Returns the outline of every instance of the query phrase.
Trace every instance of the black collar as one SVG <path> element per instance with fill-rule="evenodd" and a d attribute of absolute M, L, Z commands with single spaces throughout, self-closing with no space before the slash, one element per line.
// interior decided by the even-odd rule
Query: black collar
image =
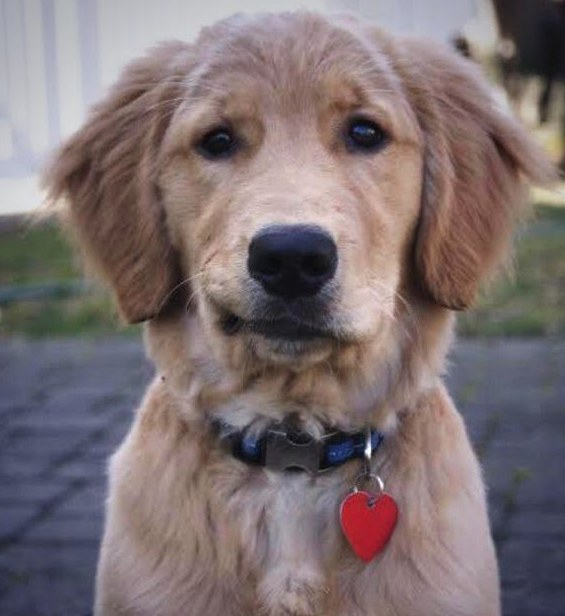
<path fill-rule="evenodd" d="M 234 457 L 250 465 L 263 466 L 275 471 L 306 471 L 313 474 L 330 470 L 343 464 L 354 458 L 363 458 L 367 439 L 366 432 L 349 433 L 337 430 L 326 432 L 318 441 L 305 432 L 298 431 L 283 423 L 272 425 L 262 433 L 256 434 L 248 428 L 241 430 L 217 420 L 214 424 L 221 442 Z M 383 441 L 383 434 L 375 430 L 371 430 L 371 451 L 373 456 Z"/>

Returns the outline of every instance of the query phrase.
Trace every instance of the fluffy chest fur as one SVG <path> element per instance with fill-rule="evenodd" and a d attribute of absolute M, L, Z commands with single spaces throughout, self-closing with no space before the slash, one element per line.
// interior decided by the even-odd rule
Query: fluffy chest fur
<path fill-rule="evenodd" d="M 489 602 L 496 602 L 496 571 L 491 547 L 481 558 L 480 566 L 469 564 L 478 550 L 475 537 L 488 531 L 479 472 L 460 420 L 442 389 L 430 393 L 413 412 L 408 412 L 376 461 L 388 487 L 399 503 L 401 514 L 397 529 L 383 555 L 366 565 L 353 556 L 342 535 L 338 518 L 339 504 L 350 488 L 358 467 L 355 462 L 320 478 L 280 474 L 248 467 L 217 449 L 205 434 L 184 424 L 175 402 L 159 381 L 150 390 L 129 436 L 111 462 L 112 498 L 109 503 L 109 521 L 103 558 L 113 560 L 117 552 L 128 554 L 127 571 L 132 586 L 127 607 L 134 614 L 244 614 L 262 610 L 274 615 L 293 614 L 303 616 L 367 614 L 490 614 Z M 450 583 L 438 591 L 435 581 L 444 569 L 449 570 Z M 488 580 L 489 596 L 474 591 Z M 103 575 L 117 574 L 110 565 Z M 459 605 L 461 595 L 466 597 L 464 606 Z"/>

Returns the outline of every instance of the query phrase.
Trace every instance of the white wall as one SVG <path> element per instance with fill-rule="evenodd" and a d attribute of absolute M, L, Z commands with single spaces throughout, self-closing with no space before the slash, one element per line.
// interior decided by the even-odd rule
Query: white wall
<path fill-rule="evenodd" d="M 418 36 L 425 36 L 440 41 L 448 41 L 477 11 L 477 0 L 403 0 L 399 1 L 365 0 L 329 0 L 328 4 L 332 9 L 343 10 L 353 10 L 381 24 L 393 32 Z"/>

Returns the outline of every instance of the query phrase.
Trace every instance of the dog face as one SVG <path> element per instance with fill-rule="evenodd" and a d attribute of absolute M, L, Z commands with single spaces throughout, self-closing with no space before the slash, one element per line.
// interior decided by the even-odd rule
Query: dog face
<path fill-rule="evenodd" d="M 499 259 L 511 229 L 523 176 L 542 179 L 547 171 L 536 149 L 513 122 L 496 110 L 474 69 L 445 51 L 417 43 L 395 41 L 378 31 L 307 14 L 234 18 L 205 31 L 195 45 L 167 44 L 131 66 L 82 130 L 66 144 L 46 178 L 53 197 L 68 195 L 71 221 L 90 256 L 114 286 L 123 314 L 130 322 L 152 318 L 164 308 L 174 292 L 182 289 L 208 337 L 228 357 L 235 347 L 245 348 L 255 360 L 271 362 L 320 361 L 348 346 L 379 342 L 406 311 L 406 306 L 461 309 L 472 303 L 478 284 Z"/>
<path fill-rule="evenodd" d="M 181 258 L 183 272 L 188 273 L 200 316 L 208 331 L 232 338 L 235 345 L 241 337 L 261 358 L 281 358 L 310 353 L 325 354 L 336 344 L 374 337 L 391 319 L 419 210 L 422 160 L 421 135 L 414 115 L 389 69 L 348 33 L 298 21 L 296 31 L 286 30 L 287 23 L 274 36 L 269 23 L 249 24 L 233 35 L 211 60 L 201 64 L 187 86 L 187 102 L 179 107 L 164 139 L 163 154 L 165 161 L 159 181 L 170 235 Z M 322 40 L 312 46 L 312 35 Z"/>

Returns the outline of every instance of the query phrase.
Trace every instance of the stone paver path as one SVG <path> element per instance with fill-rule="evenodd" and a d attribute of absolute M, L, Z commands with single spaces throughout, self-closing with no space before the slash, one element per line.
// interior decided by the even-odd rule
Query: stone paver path
<path fill-rule="evenodd" d="M 86 616 L 91 608 L 93 579 L 103 515 L 105 461 L 126 432 L 134 409 L 152 373 L 138 341 L 117 339 L 100 341 L 0 342 L 0 610 L 1 616 Z M 564 616 L 565 605 L 565 340 L 497 341 L 461 341 L 453 354 L 449 379 L 452 392 L 467 421 L 474 444 L 481 455 L 488 484 L 491 517 L 501 563 L 505 616 Z"/>

